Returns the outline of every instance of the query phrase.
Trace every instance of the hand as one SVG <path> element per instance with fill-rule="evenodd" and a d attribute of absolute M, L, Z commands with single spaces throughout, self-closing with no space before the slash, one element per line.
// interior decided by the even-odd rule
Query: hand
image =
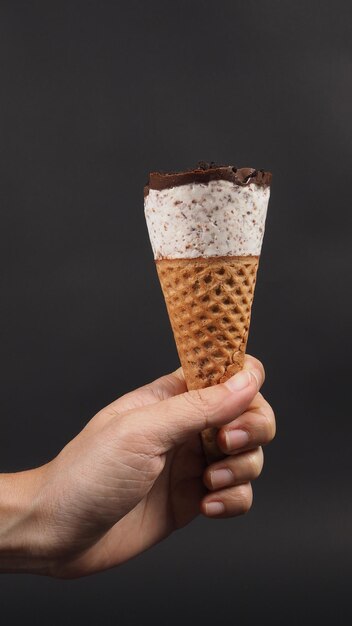
<path fill-rule="evenodd" d="M 267 443 L 274 437 L 275 425 L 273 411 L 258 391 L 264 379 L 263 367 L 257 360 L 246 356 L 245 370 L 223 384 L 199 391 L 187 392 L 181 369 L 120 398 L 98 413 L 75 439 L 70 442 L 55 459 L 36 471 L 36 490 L 31 515 L 32 551 L 39 560 L 48 559 L 42 573 L 65 578 L 85 575 L 117 565 L 146 549 L 189 522 L 200 512 L 210 517 L 231 517 L 248 511 L 252 502 L 251 480 L 260 474 L 263 463 L 262 445 Z M 209 426 L 219 427 L 218 444 L 227 456 L 221 461 L 206 467 L 199 437 L 200 431 Z M 39 536 L 34 530 L 40 528 Z"/>

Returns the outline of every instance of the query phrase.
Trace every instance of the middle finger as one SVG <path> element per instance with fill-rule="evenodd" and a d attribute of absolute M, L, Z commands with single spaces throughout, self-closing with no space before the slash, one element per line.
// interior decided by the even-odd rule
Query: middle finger
<path fill-rule="evenodd" d="M 258 404 L 244 413 L 232 422 L 220 429 L 217 437 L 217 441 L 220 448 L 225 454 L 236 454 L 268 443 L 275 437 L 275 417 L 272 408 L 260 394 L 257 394 L 256 400 Z"/>

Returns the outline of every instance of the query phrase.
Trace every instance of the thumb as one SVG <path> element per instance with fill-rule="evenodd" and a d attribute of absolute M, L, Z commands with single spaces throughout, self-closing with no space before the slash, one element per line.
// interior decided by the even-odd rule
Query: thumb
<path fill-rule="evenodd" d="M 192 434 L 196 434 L 209 427 L 219 428 L 235 419 L 245 411 L 257 393 L 264 380 L 264 370 L 259 361 L 255 361 L 250 369 L 243 370 L 225 382 L 208 388 L 190 391 L 146 407 L 141 411 L 130 417 L 134 421 L 133 428 L 138 428 L 138 432 L 146 438 L 152 447 L 156 447 L 156 454 L 162 454 L 187 440 Z"/>

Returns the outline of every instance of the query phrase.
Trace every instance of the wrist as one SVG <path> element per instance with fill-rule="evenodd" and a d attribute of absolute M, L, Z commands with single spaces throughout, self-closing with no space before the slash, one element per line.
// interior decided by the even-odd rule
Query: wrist
<path fill-rule="evenodd" d="M 42 508 L 38 504 L 45 473 L 45 466 L 32 470 L 10 474 L 0 474 L 0 572 L 24 572 L 48 574 L 53 566 L 50 556 L 50 547 L 46 545 L 46 534 L 41 512 Z"/>

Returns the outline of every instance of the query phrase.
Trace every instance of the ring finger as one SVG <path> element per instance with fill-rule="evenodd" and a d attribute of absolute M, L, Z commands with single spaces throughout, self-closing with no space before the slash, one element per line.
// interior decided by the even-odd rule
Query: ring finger
<path fill-rule="evenodd" d="M 210 494 L 204 497 L 201 504 L 201 512 L 208 517 L 222 518 L 238 516 L 248 512 L 251 507 L 253 499 L 253 494 L 250 482 L 243 484 L 227 488 L 213 494 Z"/>
<path fill-rule="evenodd" d="M 263 467 L 264 459 L 262 448 L 259 447 L 252 450 L 233 456 L 229 456 L 222 460 L 207 467 L 204 473 L 203 480 L 205 485 L 210 491 L 214 491 L 228 487 L 242 484 L 256 479 L 260 474 Z"/>

